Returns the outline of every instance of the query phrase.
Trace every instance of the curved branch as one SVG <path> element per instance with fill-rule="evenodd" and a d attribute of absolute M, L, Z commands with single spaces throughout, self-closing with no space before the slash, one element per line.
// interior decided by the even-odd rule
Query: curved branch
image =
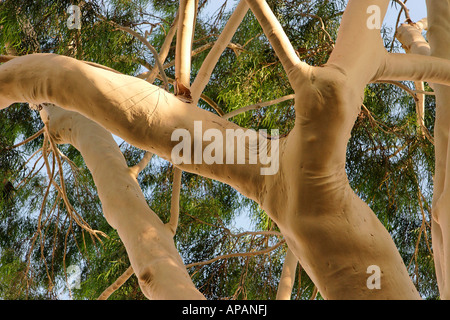
<path fill-rule="evenodd" d="M 40 136 L 40 135 L 44 133 L 45 129 L 44 127 L 37 132 L 23 141 L 19 143 L 12 146 L 8 146 L 4 149 L 6 150 L 10 150 L 16 148 L 29 142 L 35 139 Z"/>
<path fill-rule="evenodd" d="M 141 79 L 116 73 L 90 66 L 73 58 L 51 54 L 34 54 L 16 58 L 0 66 L 0 110 L 16 102 L 27 102 L 38 104 L 49 102 L 66 109 L 75 111 L 97 122 L 114 134 L 140 149 L 156 153 L 165 160 L 172 161 L 172 152 L 175 146 L 180 144 L 180 138 L 172 140 L 173 133 L 182 127 L 183 133 L 191 137 L 190 144 L 195 142 L 191 139 L 196 136 L 195 123 L 201 123 L 202 134 L 210 129 L 218 130 L 223 137 L 227 137 L 227 129 L 234 133 L 235 141 L 250 131 L 219 117 L 210 112 L 182 102 L 173 95 Z M 255 164 L 246 163 L 242 165 L 236 165 L 236 160 L 229 161 L 231 154 L 227 154 L 226 143 L 223 143 L 223 159 L 209 164 L 203 163 L 199 165 L 195 163 L 194 154 L 187 161 L 177 164 L 180 169 L 220 181 L 230 185 L 251 199 L 259 201 L 260 189 L 264 187 L 265 176 L 260 174 L 268 165 L 262 163 L 260 156 Z M 195 152 L 202 153 L 210 143 L 206 141 L 200 141 Z M 246 150 L 250 148 L 249 139 L 243 139 Z M 266 139 L 269 148 L 271 144 L 279 142 Z"/>
<path fill-rule="evenodd" d="M 160 63 L 163 64 L 169 52 L 170 46 L 177 30 L 177 26 L 179 17 L 179 14 L 177 14 L 174 20 L 172 25 L 169 30 L 161 47 L 158 58 Z M 151 83 L 153 83 L 157 76 L 159 68 L 152 68 L 146 80 L 147 81 Z"/>
<path fill-rule="evenodd" d="M 97 299 L 98 300 L 106 300 L 128 280 L 134 273 L 134 271 L 131 265 L 130 265 L 124 273 L 100 295 Z"/>
<path fill-rule="evenodd" d="M 403 1 L 399 0 L 393 0 L 396 2 L 402 7 L 402 11 L 403 10 L 405 15 L 406 21 L 411 22 L 412 22 L 409 12 L 409 10 L 405 3 Z"/>
<path fill-rule="evenodd" d="M 187 272 L 183 262 L 174 244 L 173 239 L 158 216 L 149 208 L 147 202 L 137 181 L 131 174 L 121 151 L 111 134 L 105 128 L 77 113 L 64 110 L 47 104 L 44 109 L 48 115 L 53 136 L 58 138 L 58 143 L 69 143 L 79 150 L 93 177 L 107 222 L 116 229 L 127 251 L 130 262 L 137 277 L 143 293 L 150 299 L 182 299 L 188 297 L 194 299 L 204 299 L 203 295 L 195 288 Z"/>
<path fill-rule="evenodd" d="M 105 21 L 121 30 L 126 32 L 133 36 L 143 43 L 152 53 L 153 54 L 159 71 L 163 79 L 165 86 L 166 91 L 169 91 L 167 76 L 165 73 L 164 68 L 160 60 L 161 60 L 158 53 L 154 47 L 148 42 L 146 38 L 130 28 L 122 26 L 112 21 L 106 21 L 105 19 Z"/>
<path fill-rule="evenodd" d="M 271 247 L 269 247 L 263 250 L 251 252 L 237 253 L 229 254 L 216 257 L 212 259 L 206 261 L 193 263 L 186 265 L 186 268 L 190 268 L 196 266 L 200 266 L 210 264 L 216 261 L 221 259 L 225 259 L 237 257 L 250 257 L 254 256 L 268 253 L 276 249 L 280 246 L 285 243 L 285 239 L 278 242 L 278 243 Z"/>

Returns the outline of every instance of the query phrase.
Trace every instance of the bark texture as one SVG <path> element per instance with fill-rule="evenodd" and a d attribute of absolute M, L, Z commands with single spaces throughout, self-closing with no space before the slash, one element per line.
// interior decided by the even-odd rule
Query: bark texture
<path fill-rule="evenodd" d="M 450 115 L 449 111 L 450 97 L 450 87 L 437 84 L 432 84 L 436 95 L 435 149 L 436 163 L 436 168 L 434 185 L 433 204 L 432 237 L 437 278 L 440 292 L 442 299 L 450 299 L 450 190 L 449 186 L 450 178 L 450 169 L 449 165 L 450 161 L 450 141 L 449 137 L 450 123 Z M 433 56 L 450 60 L 450 0 L 427 0 L 428 16 L 428 31 L 427 35 L 431 49 L 431 55 Z"/>
<path fill-rule="evenodd" d="M 378 80 L 401 80 L 426 81 L 450 86 L 449 33 L 448 0 L 428 0 L 431 12 L 429 23 L 432 56 L 413 54 L 390 54 L 386 51 L 378 29 L 368 27 L 368 6 L 376 6 L 385 14 L 390 0 L 350 0 L 345 11 L 334 50 L 325 66 L 312 67 L 300 60 L 279 23 L 264 0 L 243 0 L 239 6 L 242 10 L 233 16 L 225 41 L 242 19 L 247 7 L 254 13 L 284 67 L 295 94 L 295 126 L 288 136 L 280 139 L 276 143 L 259 135 L 259 139 L 267 142 L 268 149 L 279 148 L 279 171 L 273 175 L 260 175 L 263 164 L 227 164 L 225 146 L 223 164 L 190 163 L 177 165 L 181 169 L 227 183 L 248 197 L 258 202 L 280 228 L 292 253 L 312 279 L 325 299 L 419 299 L 419 295 L 389 234 L 369 207 L 351 190 L 345 170 L 346 150 L 352 128 L 360 112 L 365 85 Z M 170 138 L 175 129 L 184 128 L 194 137 L 194 121 L 201 121 L 203 131 L 213 128 L 225 137 L 227 128 L 237 131 L 240 127 L 220 117 L 184 102 L 148 82 L 95 67 L 70 58 L 49 54 L 37 54 L 14 59 L 0 66 L 0 108 L 4 108 L 15 102 L 53 103 L 64 109 L 78 112 L 135 146 L 171 160 L 171 152 L 176 143 Z M 71 143 L 81 150 L 94 176 L 108 222 L 117 229 L 126 246 L 134 269 L 147 296 L 161 298 L 201 297 L 182 268 L 182 262 L 173 246 L 172 233 L 147 207 L 135 179 L 129 174 L 119 150 L 113 146 L 110 135 L 79 115 L 48 107 L 51 128 L 60 142 Z M 449 197 L 443 196 L 436 201 L 434 234 L 437 250 L 441 250 L 437 263 L 439 278 L 446 297 L 448 261 L 448 214 L 444 213 Z M 448 142 L 450 116 L 440 108 L 440 125 L 438 191 L 445 195 L 448 189 L 446 171 Z M 376 265 L 380 272 L 380 289 L 367 286 L 368 268 Z M 212 68 L 209 64 L 195 85 L 194 100 L 198 99 Z M 181 64 L 184 86 L 190 85 L 186 77 L 190 66 Z M 448 88 L 441 87 L 439 101 L 449 101 Z M 192 149 L 206 150 L 208 143 L 202 142 L 198 148 L 193 144 Z M 185 21 L 192 13 L 180 14 L 180 21 Z M 214 64 L 219 54 L 215 52 L 208 63 Z M 244 139 L 244 131 L 234 139 Z M 91 148 L 105 150 L 95 154 Z M 107 168 L 104 164 L 106 159 L 111 163 Z"/>
<path fill-rule="evenodd" d="M 77 113 L 68 111 L 46 104 L 41 114 L 44 121 L 48 123 L 50 133 L 57 143 L 70 143 L 80 151 L 94 179 L 102 205 L 105 217 L 110 225 L 116 229 L 126 248 L 133 269 L 138 279 L 142 292 L 150 299 L 204 299 L 203 295 L 194 287 L 181 258 L 175 247 L 171 231 L 148 206 L 145 198 L 137 182 L 135 174 L 127 165 L 121 152 L 111 134 L 101 126 Z"/>

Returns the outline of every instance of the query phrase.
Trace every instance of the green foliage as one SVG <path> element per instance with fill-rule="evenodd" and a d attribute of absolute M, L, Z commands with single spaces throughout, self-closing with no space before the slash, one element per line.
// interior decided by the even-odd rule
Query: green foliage
<path fill-rule="evenodd" d="M 431 208 L 434 167 L 434 146 L 426 137 L 421 135 L 417 126 L 414 100 L 403 93 L 399 89 L 383 84 L 374 84 L 366 88 L 364 105 L 368 108 L 362 110 L 353 130 L 348 149 L 347 173 L 351 184 L 359 196 L 368 203 L 391 234 L 420 292 L 427 298 L 436 298 L 438 294 L 432 255 L 431 238 Z M 434 116 L 433 99 L 427 99 L 426 113 L 427 117 L 425 125 L 432 134 L 434 121 L 430 121 Z"/>
<path fill-rule="evenodd" d="M 39 152 L 27 161 L 43 144 L 42 136 L 18 148 L 10 147 L 43 128 L 38 113 L 23 105 L 15 105 L 0 112 L 0 284 L 0 299 L 56 299 L 71 296 L 77 299 L 95 299 L 128 268 L 129 264 L 125 249 L 117 234 L 105 221 L 92 178 L 79 152 L 71 146 L 58 146 L 71 162 L 64 162 L 63 170 L 69 199 L 74 208 L 91 227 L 105 232 L 108 236 L 99 242 L 71 220 L 56 190 L 52 189 L 47 193 L 48 176 Z M 432 143 L 418 133 L 414 100 L 398 88 L 384 84 L 373 84 L 366 88 L 363 108 L 353 130 L 347 153 L 347 171 L 350 183 L 358 195 L 367 202 L 391 234 L 419 291 L 425 298 L 434 299 L 438 297 L 431 248 L 430 215 L 434 167 L 434 152 Z M 58 53 L 105 65 L 130 75 L 135 75 L 142 71 L 142 64 L 154 65 L 154 58 L 138 40 L 108 24 L 104 19 L 132 28 L 143 34 L 145 30 L 152 30 L 148 40 L 159 51 L 178 8 L 178 1 L 132 0 L 89 1 L 82 6 L 82 30 L 69 30 L 66 25 L 68 6 L 82 1 L 54 0 L 7 0 L 0 3 L 0 54 Z M 179 227 L 174 240 L 186 265 L 203 262 L 218 256 L 264 250 L 277 242 L 280 238 L 238 234 L 250 229 L 278 231 L 277 226 L 258 205 L 227 185 L 188 173 L 183 173 Z M 293 93 L 283 69 L 254 16 L 249 12 L 231 41 L 242 49 L 225 49 L 204 93 L 226 113 L 250 105 L 275 99 Z M 210 299 L 274 299 L 286 248 L 281 246 L 267 254 L 250 257 L 242 255 L 188 268 L 195 285 Z M 281 1 L 269 0 L 269 4 L 285 30 L 300 58 L 311 65 L 321 65 L 325 63 L 333 47 L 345 1 Z M 172 188 L 172 166 L 155 155 L 150 165 L 139 175 L 138 180 L 150 206 L 165 223 L 169 219 Z M 279 129 L 281 134 L 288 134 L 294 125 L 295 117 L 292 99 L 269 107 L 248 112 L 229 119 L 243 127 L 257 129 Z M 231 14 L 225 10 L 218 10 L 213 17 L 206 10 L 208 2 L 200 0 L 201 11 L 197 20 L 194 50 L 215 40 Z M 314 285 L 303 269 L 299 267 L 293 291 L 293 299 L 309 299 L 316 296 Z M 109 299 L 144 299 L 134 275 Z M 68 290 L 67 268 L 71 265 L 79 266 L 82 270 L 81 289 Z M 129 166 L 136 164 L 144 156 L 142 151 L 123 142 L 121 148 Z M 433 98 L 427 98 L 425 126 L 433 134 L 435 116 Z M 192 58 L 192 75 L 193 80 L 207 54 L 208 49 Z M 174 61 L 174 42 L 166 62 Z M 215 112 L 203 99 L 199 107 Z M 168 77 L 174 78 L 174 67 L 166 70 Z"/>

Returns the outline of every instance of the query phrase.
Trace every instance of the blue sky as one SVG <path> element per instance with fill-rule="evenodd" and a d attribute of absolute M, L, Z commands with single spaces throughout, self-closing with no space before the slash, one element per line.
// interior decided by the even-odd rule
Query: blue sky
<path fill-rule="evenodd" d="M 418 21 L 426 16 L 426 0 L 410 0 L 406 2 L 406 4 L 410 11 L 410 14 L 413 21 Z M 386 16 L 385 22 L 390 25 L 394 26 L 397 19 L 398 13 L 400 9 L 400 5 L 396 4 L 395 5 L 391 5 Z M 226 0 L 215 0 L 208 3 L 209 10 L 207 11 L 210 13 L 214 13 Z M 227 7 L 230 8 L 237 4 L 237 0 L 227 0 Z M 402 13 L 401 22 L 404 20 L 404 16 Z"/>
<path fill-rule="evenodd" d="M 422 18 L 426 17 L 427 13 L 426 6 L 426 0 L 410 0 L 406 2 L 406 6 L 409 8 L 411 19 L 415 22 L 422 19 Z M 391 5 L 386 16 L 385 23 L 393 27 L 394 27 L 396 21 L 398 16 L 398 12 L 400 11 L 400 5 L 396 4 L 397 5 Z M 403 12 L 400 21 L 402 22 L 405 21 Z"/>

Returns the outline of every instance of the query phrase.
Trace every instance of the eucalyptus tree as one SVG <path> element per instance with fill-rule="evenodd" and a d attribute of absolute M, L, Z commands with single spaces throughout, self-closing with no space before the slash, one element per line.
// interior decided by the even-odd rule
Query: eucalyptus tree
<path fill-rule="evenodd" d="M 204 49 L 195 48 L 196 33 L 211 37 L 198 22 L 198 11 L 205 2 L 182 0 L 173 11 L 174 15 L 158 52 L 147 39 L 149 35 L 137 33 L 127 19 L 113 19 L 90 5 L 80 1 L 80 8 L 92 8 L 91 32 L 101 28 L 113 39 L 120 37 L 108 27 L 140 39 L 139 51 L 144 48 L 153 54 L 154 67 L 134 51 L 119 60 L 125 64 L 113 65 L 86 53 L 89 43 L 80 32 L 49 37 L 45 44 L 56 38 L 66 39 L 64 52 L 48 48 L 39 54 L 35 30 L 26 18 L 21 29 L 29 40 L 30 54 L 18 57 L 11 50 L 22 46 L 6 38 L 0 71 L 0 107 L 5 108 L 14 103 L 27 103 L 38 110 L 43 122 L 43 161 L 60 202 L 64 204 L 68 217 L 96 241 L 105 235 L 88 224 L 73 204 L 63 173 L 62 160 L 71 161 L 57 148 L 57 144 L 69 144 L 76 148 L 93 178 L 106 220 L 123 242 L 131 265 L 119 282 L 134 272 L 145 297 L 159 299 L 203 299 L 202 288 L 207 287 L 207 297 L 218 297 L 207 275 L 187 271 L 181 244 L 192 251 L 196 241 L 188 235 L 189 223 L 180 224 L 180 194 L 182 176 L 199 175 L 232 187 L 264 211 L 265 229 L 244 235 L 273 235 L 279 240 L 275 242 L 265 239 L 266 249 L 246 253 L 246 257 L 270 252 L 286 243 L 288 247 L 277 295 L 280 300 L 290 297 L 298 263 L 315 285 L 323 298 L 392 298 L 411 299 L 420 297 L 418 289 L 427 296 L 434 296 L 432 286 L 419 287 L 420 274 L 429 274 L 431 249 L 427 234 L 432 216 L 433 252 L 441 299 L 448 296 L 446 237 L 446 148 L 448 141 L 445 110 L 450 76 L 447 23 L 450 16 L 449 1 L 428 0 L 428 19 L 402 28 L 398 36 L 409 54 L 387 52 L 380 32 L 382 19 L 390 0 L 350 1 L 339 13 L 338 4 L 330 2 L 300 2 L 298 17 L 290 4 L 269 6 L 264 0 L 241 0 L 214 41 L 205 45 L 210 52 L 194 57 Z M 173 164 L 171 200 L 164 220 L 148 207 L 139 176 L 145 169 L 153 153 Z M 388 91 L 380 82 L 396 85 L 413 97 L 414 113 L 410 109 L 392 122 L 392 105 L 383 99 L 406 99 L 401 94 Z M 145 152 L 138 164 L 128 164 L 112 133 Z M 436 96 L 436 123 L 426 118 L 423 81 L 430 82 Z M 435 170 L 432 212 L 427 204 L 432 194 L 423 193 L 423 184 L 432 185 L 430 168 Z M 237 69 L 237 74 L 222 65 L 221 73 L 213 73 L 220 56 Z M 381 182 L 372 173 L 364 178 L 368 164 L 384 176 Z M 392 185 L 400 171 L 408 179 L 404 186 Z M 138 62 L 149 70 L 139 74 L 123 67 L 132 68 Z M 242 284 L 235 291 L 235 297 L 258 297 L 244 293 Z M 245 111 L 255 112 L 256 122 L 238 113 Z M 226 282 L 234 275 L 225 272 L 215 280 Z M 126 13 L 144 15 L 137 4 Z M 257 20 L 261 28 L 260 34 L 251 34 L 258 28 L 247 28 Z M 427 28 L 429 44 L 416 32 Z M 376 111 L 387 120 L 393 124 L 388 126 L 374 116 Z M 411 89 L 400 81 L 415 81 L 417 88 Z M 241 238 L 222 225 L 221 231 L 236 238 Z M 220 245 L 239 247 L 238 242 L 227 240 Z M 436 162 L 432 162 L 431 146 L 435 142 Z M 369 206 L 385 212 L 377 217 Z M 165 62 L 173 45 L 173 60 Z M 262 268 L 263 264 L 247 265 L 243 268 Z M 408 235 L 412 229 L 415 233 L 412 246 Z M 258 109 L 275 104 L 268 113 Z M 240 254 L 231 253 L 221 258 L 231 258 Z M 204 263 L 190 262 L 187 268 Z M 252 239 L 250 246 L 262 246 Z M 404 257 L 412 259 L 407 268 Z M 4 24 L 5 34 L 13 34 Z M 112 2 L 119 9 L 123 2 Z M 54 161 L 47 160 L 50 151 Z M 317 37 L 304 36 L 316 32 Z M 401 217 L 391 218 L 397 211 Z M 417 46 L 428 50 L 416 51 Z M 262 54 L 254 54 L 256 47 Z"/>

